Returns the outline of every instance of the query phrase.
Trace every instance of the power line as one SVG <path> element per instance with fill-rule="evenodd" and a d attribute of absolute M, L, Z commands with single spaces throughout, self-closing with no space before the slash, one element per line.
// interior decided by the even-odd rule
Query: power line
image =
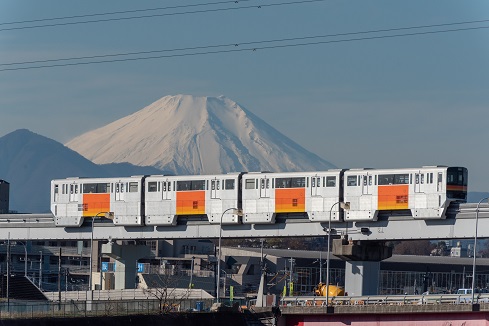
<path fill-rule="evenodd" d="M 64 61 L 81 60 L 123 56 L 146 54 L 169 52 L 173 52 L 205 49 L 247 45 L 294 41 L 312 39 L 333 37 L 357 35 L 375 33 L 398 31 L 404 30 L 421 29 L 439 27 L 451 26 L 465 24 L 470 24 L 484 22 L 488 22 L 489 20 L 478 20 L 474 21 L 456 22 L 451 23 L 424 25 L 405 27 L 382 29 L 375 30 L 340 33 L 310 36 L 290 38 L 267 40 L 250 42 L 246 42 L 222 44 L 180 48 L 144 51 L 110 54 L 88 56 L 64 58 L 18 62 L 0 64 L 0 66 L 25 65 L 26 64 L 43 63 Z M 452 31 L 465 30 L 463 29 L 458 29 Z"/>
<path fill-rule="evenodd" d="M 104 22 L 111 21 L 117 21 L 137 19 L 150 18 L 168 16 L 182 15 L 226 11 L 246 9 L 256 8 L 273 7 L 289 5 L 311 3 L 328 1 L 326 0 L 296 0 L 296 1 L 268 4 L 251 5 L 247 6 L 234 7 L 211 9 L 189 11 L 173 13 L 166 13 L 147 15 L 126 17 L 122 17 L 102 19 L 73 22 L 56 23 L 50 24 L 27 26 L 15 27 L 1 28 L 0 32 L 6 31 L 31 29 L 38 28 L 51 27 L 72 25 L 94 23 Z M 240 1 L 235 1 L 233 2 L 237 3 Z M 249 0 L 243 0 L 246 1 L 251 1 Z"/>
<path fill-rule="evenodd" d="M 255 0 L 230 0 L 228 1 L 213 2 L 198 4 L 185 5 L 162 7 L 152 8 L 140 9 L 121 11 L 109 12 L 80 15 L 57 17 L 45 18 L 39 19 L 20 21 L 0 23 L 0 26 L 7 25 L 29 23 L 47 21 L 59 20 L 81 18 L 85 18 L 90 17 L 111 15 L 132 13 L 139 12 L 154 11 L 161 10 L 176 9 L 194 7 L 206 6 L 223 4 L 230 3 L 246 2 Z"/>
<path fill-rule="evenodd" d="M 310 42 L 256 47 L 242 48 L 238 49 L 209 51 L 188 53 L 182 53 L 156 56 L 129 58 L 96 61 L 68 63 L 25 67 L 17 67 L 0 69 L 0 72 L 5 71 L 9 71 L 35 69 L 46 68 L 72 66 L 93 64 L 110 63 L 143 60 L 166 58 L 179 57 L 193 56 L 213 54 L 238 52 L 262 50 L 284 48 L 314 45 L 337 43 L 360 41 L 391 38 L 424 35 L 472 30 L 485 29 L 489 28 L 489 26 L 481 26 L 477 27 L 473 27 L 453 29 L 434 31 L 427 31 L 401 34 L 385 35 L 365 37 L 346 39 Z"/>

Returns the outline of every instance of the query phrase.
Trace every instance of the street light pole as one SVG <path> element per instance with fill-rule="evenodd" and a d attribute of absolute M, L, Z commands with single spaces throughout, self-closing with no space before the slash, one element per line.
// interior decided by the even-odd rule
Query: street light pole
<path fill-rule="evenodd" d="M 350 203 L 345 203 L 341 201 L 339 201 L 334 203 L 331 207 L 329 213 L 328 228 L 327 259 L 326 282 L 326 302 L 328 307 L 329 305 L 329 295 L 330 271 L 329 273 L 330 267 L 330 247 L 331 229 L 331 225 L 332 211 L 335 205 L 339 204 L 341 209 L 342 208 L 347 208 L 349 204 Z"/>
<path fill-rule="evenodd" d="M 93 260 L 93 250 L 94 230 L 94 220 L 101 214 L 110 214 L 106 212 L 99 212 L 94 216 L 92 217 L 91 226 L 91 232 L 90 251 L 90 258 L 89 277 L 89 289 L 91 292 L 92 288 L 92 284 Z"/>
<path fill-rule="evenodd" d="M 39 289 L 42 290 L 42 262 L 43 254 L 42 250 L 39 251 L 40 255 L 40 257 L 39 264 L 40 262 L 39 271 Z"/>
<path fill-rule="evenodd" d="M 219 254 L 218 252 L 217 271 L 216 300 L 217 303 L 219 303 L 220 285 L 220 272 L 221 252 L 221 248 L 222 228 L 222 221 L 224 214 L 228 211 L 232 210 L 236 211 L 234 213 L 238 215 L 242 215 L 241 211 L 239 209 L 235 208 L 229 208 L 225 210 L 224 210 L 220 218 L 219 231 L 218 248 Z"/>
<path fill-rule="evenodd" d="M 473 261 L 472 282 L 471 290 L 472 294 L 472 299 L 471 303 L 474 304 L 475 287 L 476 275 L 476 251 L 477 239 L 478 223 L 479 207 L 482 201 L 487 200 L 489 199 L 489 197 L 485 197 L 480 200 L 477 205 L 476 210 L 475 228 L 474 245 Z"/>
<path fill-rule="evenodd" d="M 89 289 L 91 292 L 92 288 L 92 279 L 93 265 L 92 267 L 93 261 L 93 235 L 94 223 L 95 217 L 93 217 L 91 222 L 91 232 L 90 251 L 90 257 L 89 276 Z"/>
<path fill-rule="evenodd" d="M 320 244 L 319 261 L 319 284 L 322 283 L 322 238 L 320 238 Z"/>

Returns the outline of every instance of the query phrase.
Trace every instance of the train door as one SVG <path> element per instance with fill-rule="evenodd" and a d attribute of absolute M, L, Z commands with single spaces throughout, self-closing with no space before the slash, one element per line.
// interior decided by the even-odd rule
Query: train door
<path fill-rule="evenodd" d="M 69 193 L 69 200 L 70 202 L 74 202 L 78 201 L 78 195 L 77 197 L 78 191 L 78 184 L 74 183 L 72 184 L 70 184 Z"/>
<path fill-rule="evenodd" d="M 165 180 L 161 183 L 162 191 L 162 198 L 163 200 L 167 200 L 171 199 L 171 193 L 170 195 L 171 189 L 171 181 L 169 181 L 167 180 L 169 179 Z"/>
<path fill-rule="evenodd" d="M 262 177 L 261 179 L 260 177 L 260 198 L 267 198 L 269 197 L 270 179 L 266 177 Z"/>
<path fill-rule="evenodd" d="M 212 181 L 211 179 L 211 197 L 212 199 L 216 199 L 220 198 L 220 191 L 221 187 L 220 180 L 216 178 L 215 177 Z"/>
<path fill-rule="evenodd" d="M 415 193 L 424 193 L 425 191 L 425 174 L 420 171 L 419 171 L 415 173 Z"/>
<path fill-rule="evenodd" d="M 318 188 L 321 187 L 321 178 L 316 175 L 312 177 L 311 178 L 311 196 L 318 196 L 321 194 L 319 193 L 318 192 Z"/>
<path fill-rule="evenodd" d="M 442 172 L 438 172 L 437 177 L 437 192 L 442 192 L 443 190 L 443 174 Z"/>
<path fill-rule="evenodd" d="M 124 189 L 125 184 L 124 183 L 119 181 L 115 183 L 115 199 L 116 201 L 120 201 L 124 200 L 124 193 L 125 189 Z"/>
<path fill-rule="evenodd" d="M 362 185 L 362 194 L 366 195 L 370 195 L 372 194 L 373 184 L 373 176 L 369 173 L 367 173 L 362 176 L 362 181 L 361 179 Z"/>

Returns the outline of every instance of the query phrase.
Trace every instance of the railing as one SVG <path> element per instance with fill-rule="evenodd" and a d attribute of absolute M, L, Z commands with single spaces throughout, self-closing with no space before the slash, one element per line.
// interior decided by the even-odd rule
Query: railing
<path fill-rule="evenodd" d="M 170 300 L 161 302 L 157 300 L 127 300 L 123 301 L 119 300 L 109 301 L 73 301 L 67 302 L 37 302 L 33 303 L 13 302 L 0 302 L 0 319 L 27 319 L 49 317 L 56 317 L 63 318 L 105 316 L 110 316 L 152 314 L 158 314 L 164 312 L 193 311 L 199 309 L 206 310 L 210 308 L 212 304 L 212 300 L 188 300 Z"/>
<path fill-rule="evenodd" d="M 432 304 L 472 304 L 472 299 L 471 295 L 451 294 L 430 294 L 426 295 L 409 295 L 369 296 L 338 296 L 329 298 L 329 304 L 334 306 L 345 305 L 400 305 L 409 304 L 413 305 Z M 280 306 L 327 306 L 326 297 L 316 296 L 298 296 L 294 297 L 284 297 L 280 299 Z M 475 303 L 489 303 L 489 294 L 483 294 L 475 297 Z"/>

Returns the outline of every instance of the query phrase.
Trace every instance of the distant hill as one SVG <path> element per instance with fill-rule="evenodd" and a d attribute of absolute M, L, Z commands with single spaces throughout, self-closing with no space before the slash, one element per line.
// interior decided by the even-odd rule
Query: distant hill
<path fill-rule="evenodd" d="M 241 171 L 314 171 L 334 168 L 334 165 L 305 149 L 232 100 L 225 97 L 199 97 L 188 95 L 167 96 L 132 114 L 100 128 L 86 133 L 69 142 L 65 145 L 98 164 L 120 162 L 127 162 L 137 165 L 153 166 L 160 169 L 172 171 L 176 174 L 211 174 Z"/>
<path fill-rule="evenodd" d="M 0 179 L 10 182 L 10 209 L 22 212 L 40 213 L 49 212 L 50 198 L 50 183 L 52 179 L 78 176 L 83 177 L 99 177 L 122 176 L 149 174 L 161 174 L 162 171 L 152 167 L 141 167 L 128 164 L 118 164 L 98 165 L 93 163 L 74 151 L 53 140 L 24 129 L 19 129 L 0 138 Z"/>

